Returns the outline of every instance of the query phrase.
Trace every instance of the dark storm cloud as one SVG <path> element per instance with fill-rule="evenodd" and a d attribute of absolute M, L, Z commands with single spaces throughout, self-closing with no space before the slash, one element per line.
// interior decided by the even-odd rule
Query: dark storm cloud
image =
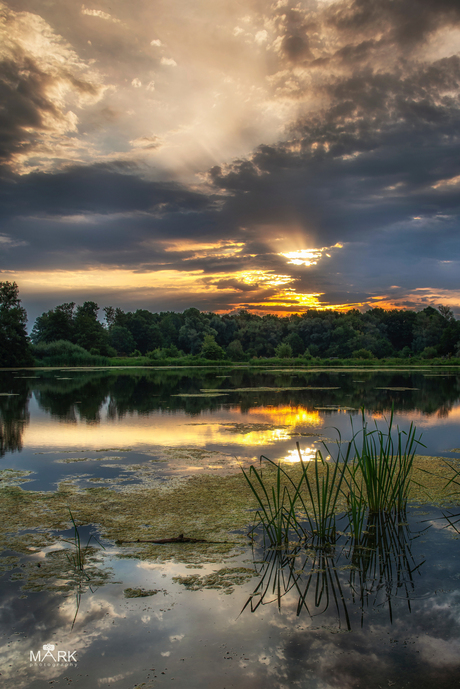
<path fill-rule="evenodd" d="M 334 3 L 327 12 L 327 19 L 341 33 L 353 35 L 388 31 L 390 41 L 405 50 L 413 48 L 415 44 L 425 40 L 428 35 L 433 33 L 446 24 L 453 25 L 460 22 L 460 7 L 457 0 L 397 0 L 355 0 L 351 2 Z"/>
<path fill-rule="evenodd" d="M 238 20 L 247 45 L 257 45 L 267 62 L 257 86 L 271 84 L 274 105 L 298 102 L 297 113 L 277 142 L 258 145 L 250 155 L 214 165 L 207 173 L 207 185 L 188 186 L 190 175 L 179 181 L 151 181 L 149 172 L 161 180 L 161 168 L 152 172 L 147 163 L 118 155 L 119 162 L 85 165 L 65 161 L 60 170 L 5 177 L 0 193 L 0 208 L 4 220 L 3 269 L 75 268 L 80 265 L 121 266 L 140 272 L 163 270 L 200 271 L 218 293 L 204 296 L 200 305 L 223 307 L 229 290 L 247 302 L 272 296 L 274 291 L 229 275 L 246 270 L 272 271 L 276 275 L 291 275 L 297 293 L 324 293 L 326 302 L 366 301 L 366 297 L 390 294 L 391 284 L 409 292 L 419 287 L 457 290 L 449 261 L 459 260 L 458 223 L 460 212 L 460 56 L 429 48 L 439 30 L 460 26 L 460 5 L 457 1 L 399 0 L 359 0 L 328 5 L 280 6 L 258 3 L 257 22 Z M 5 64 L 0 94 L 9 105 L 2 121 L 4 162 L 36 145 L 35 137 L 46 128 L 49 115 L 57 128 L 65 113 L 49 95 L 54 80 L 62 79 L 78 92 L 98 97 L 97 80 L 45 70 L 25 54 Z M 345 246 L 314 266 L 295 266 L 280 253 L 308 248 L 333 246 L 339 241 Z M 160 143 L 156 130 L 140 129 L 128 141 L 142 149 L 142 142 Z M 219 251 L 218 242 L 225 239 L 240 245 L 233 252 Z M 127 67 L 120 72 L 128 85 L 137 73 Z M 121 23 L 107 22 L 111 31 L 122 32 Z M 141 85 L 131 91 L 139 98 Z M 257 122 L 243 123 L 257 130 Z M 214 246 L 200 250 L 198 244 Z"/>
<path fill-rule="evenodd" d="M 4 217 L 15 214 L 21 208 L 21 215 L 45 214 L 54 215 L 69 215 L 81 213 L 112 213 L 157 211 L 162 213 L 180 211 L 198 211 L 204 209 L 210 205 L 209 197 L 189 190 L 181 185 L 172 182 L 168 183 L 154 182 L 143 179 L 139 176 L 139 170 L 130 163 L 121 162 L 109 164 L 97 164 L 90 166 L 75 166 L 56 174 L 37 173 L 5 180 L 0 191 L 0 203 Z"/>
<path fill-rule="evenodd" d="M 417 68 L 410 75 L 359 73 L 328 86 L 332 101 L 331 107 L 320 115 L 299 120 L 292 130 L 292 139 L 273 146 L 260 146 L 250 159 L 211 169 L 210 177 L 220 188 L 233 191 L 236 196 L 228 205 L 239 204 L 243 212 L 250 214 L 250 206 L 261 208 L 260 199 L 265 198 L 263 209 L 257 212 L 261 221 L 270 217 L 276 220 L 289 208 L 292 214 L 312 220 L 319 234 L 324 235 L 328 241 L 356 238 L 360 233 L 420 215 L 435 216 L 440 213 L 459 213 L 460 199 L 457 186 L 441 183 L 460 174 L 460 125 L 458 92 L 460 73 L 460 58 L 454 56 L 424 68 Z"/>

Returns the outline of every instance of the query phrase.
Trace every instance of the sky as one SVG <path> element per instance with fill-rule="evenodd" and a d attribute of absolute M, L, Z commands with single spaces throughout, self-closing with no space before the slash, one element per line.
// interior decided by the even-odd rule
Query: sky
<path fill-rule="evenodd" d="M 460 3 L 456 0 L 309 0 L 299 2 L 255 0 L 100 0 L 83 5 L 74 0 L 0 0 L 0 281 L 16 281 L 31 324 L 41 312 L 64 302 L 90 300 L 128 310 L 181 311 L 190 307 L 222 313 L 245 308 L 257 313 L 299 314 L 307 308 L 421 308 L 446 304 L 460 316 L 459 258 L 460 166 Z"/>

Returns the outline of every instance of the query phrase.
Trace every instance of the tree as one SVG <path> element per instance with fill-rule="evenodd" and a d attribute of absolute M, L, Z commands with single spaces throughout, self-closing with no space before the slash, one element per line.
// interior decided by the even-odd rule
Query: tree
<path fill-rule="evenodd" d="M 37 318 L 31 333 L 31 339 L 34 344 L 45 343 L 50 343 L 55 341 L 66 340 L 73 342 L 75 333 L 74 324 L 74 314 L 75 302 L 70 302 L 58 306 L 54 309 L 47 311 Z"/>
<path fill-rule="evenodd" d="M 245 355 L 240 340 L 234 340 L 227 346 L 226 351 L 227 355 L 231 360 L 236 361 L 241 361 L 245 360 Z"/>
<path fill-rule="evenodd" d="M 130 331 L 124 327 L 115 325 L 110 329 L 109 336 L 109 340 L 110 344 L 118 353 L 131 354 L 135 348 L 135 341 Z"/>
<path fill-rule="evenodd" d="M 292 355 L 295 356 L 301 355 L 305 351 L 305 346 L 303 340 L 297 332 L 291 332 L 288 336 L 284 338 L 283 343 L 290 345 L 292 349 Z"/>
<path fill-rule="evenodd" d="M 203 344 L 201 350 L 201 354 L 204 358 L 212 360 L 218 360 L 224 358 L 225 354 L 223 349 L 217 344 L 214 337 L 207 333 L 204 337 Z"/>
<path fill-rule="evenodd" d="M 27 333 L 26 329 L 27 317 L 26 311 L 21 305 L 19 297 L 19 290 L 17 284 L 6 281 L 7 282 L 0 282 L 0 366 L 5 367 L 25 366 L 33 364 L 33 359 L 30 352 Z"/>
<path fill-rule="evenodd" d="M 287 343 L 283 342 L 278 345 L 275 349 L 275 356 L 279 358 L 291 358 L 293 353 L 291 345 Z"/>
<path fill-rule="evenodd" d="M 108 342 L 107 333 L 103 326 L 97 319 L 97 315 L 99 308 L 95 302 L 87 301 L 81 306 L 77 307 L 74 323 L 75 329 L 75 343 L 81 346 L 88 351 L 95 350 L 101 354 L 105 353 Z"/>

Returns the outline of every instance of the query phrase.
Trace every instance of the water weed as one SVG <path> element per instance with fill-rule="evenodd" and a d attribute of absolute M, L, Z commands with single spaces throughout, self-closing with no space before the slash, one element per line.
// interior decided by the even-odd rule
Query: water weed
<path fill-rule="evenodd" d="M 260 524 L 266 539 L 273 545 L 287 544 L 291 538 L 333 544 L 337 535 L 336 522 L 337 516 L 341 511 L 346 513 L 349 531 L 355 540 L 359 540 L 367 519 L 373 514 L 403 514 L 406 508 L 416 447 L 421 444 L 420 437 L 416 438 L 416 428 L 412 423 L 408 432 L 397 429 L 393 433 L 393 411 L 386 432 L 379 429 L 368 430 L 364 410 L 362 410 L 362 430 L 353 433 L 352 438 L 347 444 L 343 444 L 339 433 L 335 458 L 324 441 L 327 458 L 318 450 L 314 460 L 306 462 L 302 457 L 300 446 L 296 443 L 299 456 L 300 473 L 294 478 L 278 463 L 262 455 L 260 459 L 260 470 L 253 466 L 243 473 L 258 504 L 253 530 Z M 263 464 L 277 472 L 264 473 L 262 469 Z"/>
<path fill-rule="evenodd" d="M 411 481 L 411 475 L 414 458 L 417 446 L 422 445 L 420 438 L 416 438 L 416 427 L 411 423 L 408 433 L 397 428 L 396 439 L 392 431 L 393 423 L 393 409 L 388 424 L 388 432 L 382 432 L 377 426 L 373 431 L 368 431 L 364 410 L 362 410 L 362 430 L 354 434 L 350 442 L 348 453 L 354 452 L 354 460 L 352 464 L 348 464 L 348 478 L 350 494 L 355 494 L 358 500 L 366 504 L 371 513 L 395 511 L 400 512 L 406 508 Z"/>

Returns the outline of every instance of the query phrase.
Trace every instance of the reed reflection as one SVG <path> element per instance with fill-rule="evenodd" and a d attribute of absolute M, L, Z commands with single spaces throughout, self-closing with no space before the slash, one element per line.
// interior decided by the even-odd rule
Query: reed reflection
<path fill-rule="evenodd" d="M 276 604 L 281 612 L 283 601 L 290 606 L 295 603 L 296 615 L 306 614 L 311 618 L 334 614 L 339 629 L 351 630 L 353 624 L 364 625 L 365 614 L 373 609 L 387 608 L 390 624 L 395 620 L 394 599 L 405 599 L 410 613 L 412 600 L 416 594 L 416 578 L 426 560 L 417 561 L 412 552 L 412 545 L 430 526 L 414 531 L 405 518 L 405 514 L 390 514 L 381 512 L 368 515 L 365 526 L 357 536 L 351 532 L 337 531 L 334 539 L 326 539 L 313 535 L 295 543 L 290 541 L 280 546 L 267 545 L 266 535 L 261 528 L 254 535 L 253 548 L 254 566 L 260 577 L 258 584 L 244 605 L 242 612 L 247 609 L 254 613 L 260 606 Z M 338 518 L 337 525 L 349 522 L 346 514 Z"/>

